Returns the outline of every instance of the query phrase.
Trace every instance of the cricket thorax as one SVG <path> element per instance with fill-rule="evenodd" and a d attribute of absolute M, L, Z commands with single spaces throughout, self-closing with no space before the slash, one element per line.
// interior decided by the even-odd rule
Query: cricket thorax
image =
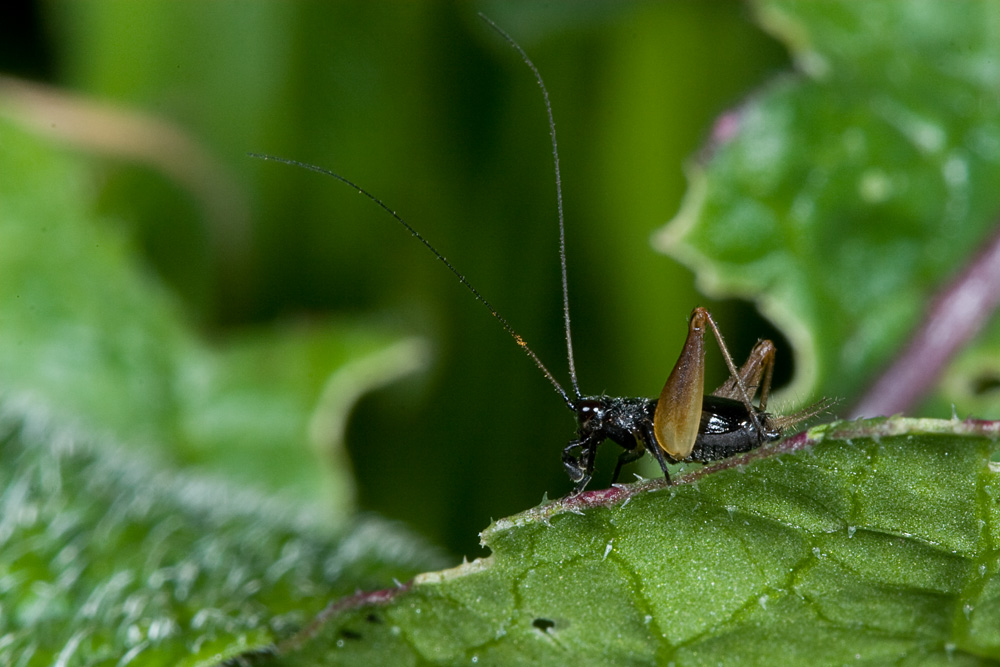
<path fill-rule="evenodd" d="M 617 443 L 628 449 L 634 449 L 636 436 L 642 439 L 645 431 L 651 425 L 656 401 L 640 397 L 630 398 L 602 396 L 598 397 L 587 397 L 575 402 L 573 406 L 578 418 L 578 436 L 582 441 L 600 435 Z"/>

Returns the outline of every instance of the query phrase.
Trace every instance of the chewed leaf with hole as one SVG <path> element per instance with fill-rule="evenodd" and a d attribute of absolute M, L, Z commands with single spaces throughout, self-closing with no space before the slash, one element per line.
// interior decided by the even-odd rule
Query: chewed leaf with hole
<path fill-rule="evenodd" d="M 838 664 L 859 659 L 870 664 L 910 659 L 998 659 L 1000 648 L 1000 471 L 989 460 L 999 447 L 1000 423 L 896 419 L 826 425 L 666 487 L 658 480 L 569 497 L 493 523 L 481 536 L 493 555 L 446 571 L 422 575 L 398 589 L 354 596 L 332 604 L 311 626 L 279 647 L 278 664 L 571 664 L 798 664 L 804 654 L 817 664 Z"/>

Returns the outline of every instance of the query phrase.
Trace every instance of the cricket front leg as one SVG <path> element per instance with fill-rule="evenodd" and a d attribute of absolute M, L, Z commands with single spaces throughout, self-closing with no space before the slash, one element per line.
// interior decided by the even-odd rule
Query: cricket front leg
<path fill-rule="evenodd" d="M 591 437 L 571 441 L 564 449 L 562 453 L 562 460 L 566 471 L 571 481 L 577 485 L 572 493 L 577 494 L 583 491 L 592 478 L 595 462 L 596 447 L 600 443 Z"/>
<path fill-rule="evenodd" d="M 641 443 L 637 441 L 637 445 L 633 450 L 626 449 L 619 455 L 612 479 L 611 484 L 617 483 L 622 467 L 627 464 L 637 460 L 641 458 L 645 452 L 645 448 Z"/>

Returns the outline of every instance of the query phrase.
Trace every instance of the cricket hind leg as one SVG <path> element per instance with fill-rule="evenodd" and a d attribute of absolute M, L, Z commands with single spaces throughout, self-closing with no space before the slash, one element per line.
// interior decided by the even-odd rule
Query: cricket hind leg
<path fill-rule="evenodd" d="M 732 376 L 709 395 L 723 398 L 742 400 L 737 382 L 737 377 L 742 383 L 750 399 L 760 391 L 759 410 L 765 411 L 769 396 L 772 382 L 776 351 L 776 347 L 772 341 L 766 339 L 758 341 L 745 362 L 738 370 L 735 376 Z"/>
<path fill-rule="evenodd" d="M 716 340 L 730 373 L 730 379 L 720 389 L 732 382 L 732 398 L 743 403 L 754 426 L 758 432 L 762 432 L 762 424 L 755 408 L 752 403 L 753 394 L 748 391 L 747 386 L 741 374 L 741 369 L 737 369 L 720 331 L 710 313 L 706 309 L 698 307 L 695 312 L 704 317 Z M 773 370 L 773 343 L 767 341 L 772 349 L 769 360 L 766 364 L 765 375 L 766 390 L 761 394 L 766 396 L 770 389 L 770 381 Z M 744 365 L 745 369 L 751 361 L 753 353 Z M 756 351 L 764 341 L 762 341 L 755 347 Z M 766 403 L 765 397 L 761 410 Z M 754 369 L 752 364 L 750 370 Z"/>
<path fill-rule="evenodd" d="M 772 341 L 764 339 L 757 343 L 744 363 L 737 372 L 737 376 L 743 384 L 751 398 L 759 391 L 760 395 L 758 411 L 762 413 L 766 410 L 772 384 L 776 351 L 776 347 Z M 825 398 L 791 415 L 765 415 L 766 426 L 774 432 L 780 432 L 807 420 L 831 408 L 838 401 Z M 731 377 L 710 394 L 711 396 L 736 400 L 741 400 L 736 378 Z"/>

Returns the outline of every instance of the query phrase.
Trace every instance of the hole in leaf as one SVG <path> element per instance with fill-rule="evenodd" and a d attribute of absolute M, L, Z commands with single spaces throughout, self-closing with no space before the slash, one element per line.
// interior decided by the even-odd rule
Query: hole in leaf
<path fill-rule="evenodd" d="M 971 380 L 971 384 L 972 392 L 978 396 L 991 393 L 1000 390 L 1000 376 L 994 373 L 985 373 Z"/>
<path fill-rule="evenodd" d="M 341 629 L 340 633 L 340 637 L 344 639 L 353 640 L 359 640 L 363 637 L 360 633 L 347 629 Z"/>
<path fill-rule="evenodd" d="M 537 618 L 533 620 L 532 625 L 537 629 L 542 632 L 547 632 L 555 626 L 555 622 L 549 619 L 541 618 Z"/>
<path fill-rule="evenodd" d="M 377 624 L 382 625 L 383 621 L 377 614 L 373 613 L 368 613 L 365 617 L 366 622 L 373 624 Z"/>

